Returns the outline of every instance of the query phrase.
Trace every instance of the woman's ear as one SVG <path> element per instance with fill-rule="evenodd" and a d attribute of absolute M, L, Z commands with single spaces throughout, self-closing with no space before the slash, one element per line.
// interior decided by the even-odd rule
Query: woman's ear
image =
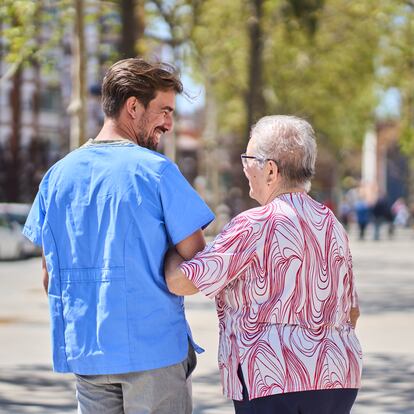
<path fill-rule="evenodd" d="M 278 169 L 276 163 L 272 160 L 268 160 L 267 165 L 267 184 L 269 185 L 275 181 L 277 177 L 278 173 Z"/>

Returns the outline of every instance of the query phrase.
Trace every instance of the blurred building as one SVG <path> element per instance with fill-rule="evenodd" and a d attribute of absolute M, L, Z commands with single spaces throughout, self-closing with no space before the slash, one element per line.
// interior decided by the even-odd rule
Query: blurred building
<path fill-rule="evenodd" d="M 411 192 L 411 175 L 408 157 L 400 151 L 399 140 L 400 134 L 398 121 L 377 122 L 375 131 L 368 131 L 364 139 L 362 159 L 362 181 L 368 201 L 373 202 L 381 195 L 387 195 L 388 199 L 392 202 L 401 197 L 408 199 L 414 196 Z"/>
<path fill-rule="evenodd" d="M 16 201 L 31 202 L 45 171 L 57 160 L 66 154 L 69 150 L 70 120 L 67 108 L 70 103 L 72 86 L 71 73 L 72 51 L 72 27 L 66 27 L 60 44 L 45 51 L 48 68 L 41 67 L 35 62 L 26 62 L 11 76 L 5 77 L 11 66 L 4 60 L 4 54 L 0 53 L 0 92 L 0 201 Z M 103 119 L 99 98 L 102 73 L 104 69 L 103 64 L 114 47 L 117 37 L 107 26 L 107 20 L 117 20 L 117 15 L 107 15 L 101 18 L 101 24 L 86 24 L 85 29 L 86 56 L 87 64 L 86 82 L 88 87 L 86 134 L 88 138 L 95 135 Z M 48 20 L 43 23 L 37 40 L 40 45 L 44 45 L 50 37 L 52 21 Z M 4 39 L 0 37 L 0 51 L 4 51 L 6 47 Z M 51 7 L 48 11 L 52 15 L 57 12 Z"/>
<path fill-rule="evenodd" d="M 47 50 L 46 59 L 49 67 L 45 70 L 34 62 L 28 62 L 13 74 L 0 83 L 0 201 L 31 202 L 37 191 L 38 185 L 44 174 L 51 165 L 70 151 L 70 115 L 68 111 L 71 102 L 72 86 L 72 40 L 73 28 L 69 26 L 63 29 L 63 37 L 59 44 Z M 88 15 L 99 15 L 99 21 L 85 23 L 86 72 L 87 96 L 86 110 L 87 115 L 85 140 L 97 135 L 104 118 L 101 106 L 101 80 L 108 66 L 119 58 L 120 28 L 120 16 L 116 5 L 98 13 L 94 10 L 88 10 Z M 177 115 L 175 133 L 165 135 L 159 150 L 177 162 L 186 178 L 193 184 L 200 175 L 202 181 L 206 174 L 205 156 L 203 151 L 204 113 L 202 109 L 197 112 L 185 115 Z M 46 20 L 39 31 L 38 45 L 44 45 L 51 36 L 53 20 Z M 7 49 L 4 40 L 0 38 L 0 79 L 9 72 L 10 65 L 5 62 L 2 52 Z M 158 55 L 167 60 L 163 47 L 150 44 L 152 48 L 151 57 Z M 210 184 L 206 187 L 207 197 L 213 198 Z M 48 11 L 52 16 L 58 12 L 52 5 Z M 219 159 L 223 158 L 224 147 L 220 152 Z M 99 2 L 87 8 L 99 7 Z M 220 166 L 223 162 L 215 162 L 215 166 Z"/>

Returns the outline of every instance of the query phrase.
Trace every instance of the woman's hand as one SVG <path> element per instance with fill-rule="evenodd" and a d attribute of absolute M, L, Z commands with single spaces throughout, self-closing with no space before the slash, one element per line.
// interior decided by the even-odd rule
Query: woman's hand
<path fill-rule="evenodd" d="M 357 321 L 360 315 L 360 311 L 358 306 L 356 307 L 351 307 L 350 314 L 350 322 L 353 328 L 357 327 L 356 326 Z"/>

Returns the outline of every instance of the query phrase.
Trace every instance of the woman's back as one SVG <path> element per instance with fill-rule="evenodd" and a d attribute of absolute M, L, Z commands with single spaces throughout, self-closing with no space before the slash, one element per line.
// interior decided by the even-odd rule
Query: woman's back
<path fill-rule="evenodd" d="M 234 218 L 207 250 L 192 259 L 193 280 L 198 280 L 198 272 L 205 282 L 198 285 L 209 296 L 216 297 L 217 310 L 220 322 L 220 340 L 219 363 L 224 381 L 225 394 L 232 399 L 240 398 L 240 391 L 235 383 L 231 381 L 240 363 L 251 399 L 279 393 L 338 388 L 358 388 L 360 384 L 361 361 L 362 355 L 359 343 L 349 322 L 350 307 L 356 304 L 351 258 L 346 233 L 331 211 L 304 193 L 289 193 L 278 197 L 271 203 L 245 212 Z"/>

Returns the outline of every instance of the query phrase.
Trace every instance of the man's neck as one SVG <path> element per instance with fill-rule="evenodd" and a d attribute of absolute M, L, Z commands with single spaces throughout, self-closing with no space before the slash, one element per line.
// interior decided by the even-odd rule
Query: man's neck
<path fill-rule="evenodd" d="M 102 128 L 96 137 L 94 141 L 109 141 L 128 140 L 133 143 L 137 143 L 136 142 L 129 132 L 120 126 L 116 120 L 107 118 L 109 119 L 106 119 Z"/>

